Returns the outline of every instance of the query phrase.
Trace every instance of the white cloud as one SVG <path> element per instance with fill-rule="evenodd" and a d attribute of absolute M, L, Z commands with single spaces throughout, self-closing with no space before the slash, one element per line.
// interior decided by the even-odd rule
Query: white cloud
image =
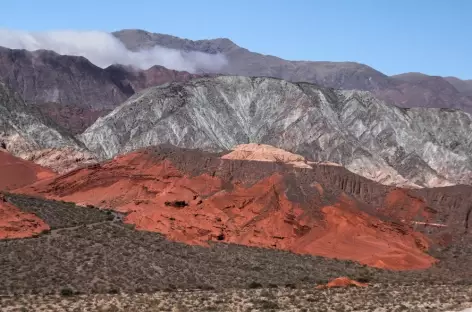
<path fill-rule="evenodd" d="M 0 29 L 0 45 L 12 49 L 24 49 L 32 51 L 40 49 L 51 50 L 57 53 L 65 55 L 83 56 L 99 67 L 106 67 L 112 64 L 117 64 L 130 65 L 142 69 L 146 69 L 154 65 L 160 65 L 170 69 L 194 72 L 198 69 L 206 71 L 216 71 L 226 64 L 227 60 L 223 54 L 208 54 L 200 52 L 186 52 L 157 46 L 153 48 L 139 51 L 137 52 L 129 51 L 119 40 L 109 33 L 98 31 L 71 31 L 67 30 L 38 32 L 30 32 L 4 29 Z"/>

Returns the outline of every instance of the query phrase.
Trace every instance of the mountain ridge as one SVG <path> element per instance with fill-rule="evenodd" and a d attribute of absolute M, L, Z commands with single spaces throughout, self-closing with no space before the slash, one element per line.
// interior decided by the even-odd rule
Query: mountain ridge
<path fill-rule="evenodd" d="M 144 88 L 176 80 L 187 80 L 198 76 L 189 73 L 170 70 L 161 66 L 155 66 L 143 71 L 120 65 L 112 65 L 103 69 L 93 64 L 83 56 L 77 56 L 61 55 L 53 51 L 47 50 L 30 51 L 0 47 L 0 80 L 19 93 L 25 102 L 36 107 L 46 115 L 63 127 L 76 134 L 81 132 L 99 117 L 105 115 L 136 92 Z"/>
<path fill-rule="evenodd" d="M 307 83 L 294 83 L 272 78 L 251 78 L 239 76 L 219 76 L 212 78 L 200 78 L 184 83 L 173 83 L 169 85 L 149 88 L 135 95 L 108 115 L 99 119 L 79 137 L 90 150 L 104 159 L 142 147 L 164 143 L 189 148 L 200 148 L 210 151 L 228 150 L 239 144 L 252 143 L 262 143 L 272 145 L 305 156 L 310 161 L 328 161 L 341 164 L 354 172 L 384 183 L 404 183 L 412 187 L 441 186 L 462 183 L 471 184 L 472 162 L 468 155 L 472 143 L 466 132 L 472 127 L 472 116 L 459 110 L 414 108 L 410 109 L 395 107 L 375 98 L 370 92 L 328 89 Z"/>
<path fill-rule="evenodd" d="M 157 45 L 183 51 L 196 51 L 213 54 L 222 52 L 229 61 L 223 69 L 212 73 L 198 69 L 196 74 L 176 71 L 159 66 L 154 66 L 146 70 L 138 70 L 118 64 L 103 68 L 96 66 L 83 57 L 62 55 L 49 50 L 41 50 L 31 51 L 0 48 L 0 80 L 6 83 L 21 95 L 27 103 L 36 105 L 42 112 L 63 127 L 75 134 L 81 133 L 99 117 L 104 116 L 135 93 L 145 88 L 174 81 L 186 81 L 200 76 L 217 75 L 236 75 L 278 78 L 294 82 L 307 82 L 338 89 L 355 89 L 371 91 L 379 98 L 401 107 L 431 107 L 460 109 L 472 113 L 472 89 L 470 81 L 424 75 L 420 81 L 414 80 L 404 81 L 411 73 L 392 76 L 388 76 L 367 65 L 353 62 L 299 61 L 288 61 L 275 56 L 259 54 L 243 48 L 226 38 L 193 41 L 163 34 L 154 34 L 141 30 L 130 29 L 111 33 L 132 51 Z"/>
<path fill-rule="evenodd" d="M 441 92 L 438 92 L 434 78 L 431 78 L 431 86 L 423 86 L 419 84 L 406 84 L 392 76 L 388 76 L 367 65 L 354 62 L 293 61 L 284 60 L 279 57 L 252 52 L 237 45 L 229 39 L 199 40 L 194 41 L 173 36 L 133 29 L 127 29 L 111 33 L 117 38 L 121 40 L 129 50 L 135 50 L 152 47 L 158 45 L 165 47 L 209 53 L 223 53 L 227 58 L 229 62 L 220 72 L 226 74 L 234 75 L 275 77 L 294 82 L 308 82 L 339 89 L 355 89 L 371 91 L 381 98 L 399 106 L 408 107 L 419 107 L 456 108 L 472 112 L 472 100 L 467 93 L 462 93 L 456 90 L 457 94 L 451 94 L 446 97 L 441 97 Z M 445 78 L 441 77 L 440 85 L 448 82 Z"/>
<path fill-rule="evenodd" d="M 28 105 L 23 101 L 19 95 L 4 84 L 0 82 L 0 142 L 5 149 L 15 155 L 24 152 L 30 152 L 44 148 L 59 148 L 68 146 L 73 147 L 79 150 L 84 149 L 84 145 L 72 135 L 70 134 L 41 113 L 37 108 Z"/>

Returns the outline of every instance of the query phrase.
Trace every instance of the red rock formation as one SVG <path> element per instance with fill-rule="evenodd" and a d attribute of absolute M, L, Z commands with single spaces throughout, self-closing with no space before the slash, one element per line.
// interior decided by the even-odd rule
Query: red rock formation
<path fill-rule="evenodd" d="M 347 277 L 340 277 L 331 281 L 325 285 L 320 285 L 315 288 L 319 289 L 330 288 L 349 287 L 351 286 L 360 287 L 366 287 L 369 285 L 368 284 L 355 281 Z"/>
<path fill-rule="evenodd" d="M 394 189 L 386 194 L 382 208 L 378 210 L 383 214 L 405 222 L 409 222 L 417 220 L 420 221 L 425 221 L 429 222 L 435 219 L 436 211 L 428 206 L 425 200 L 420 195 L 414 195 L 403 189 Z"/>
<path fill-rule="evenodd" d="M 51 178 L 57 175 L 52 171 L 28 161 L 23 160 L 3 151 L 0 151 L 0 190 L 7 190 L 22 187 L 42 179 Z"/>
<path fill-rule="evenodd" d="M 299 253 L 354 260 L 372 266 L 393 269 L 421 269 L 429 267 L 436 260 L 423 251 L 428 248 L 428 241 L 422 234 L 414 232 L 409 227 L 382 221 L 365 211 L 365 205 L 336 188 L 329 175 L 334 173 L 354 175 L 340 167 L 329 169 L 298 169 L 282 164 L 228 160 L 224 160 L 210 154 L 174 149 L 167 151 L 159 150 L 151 152 L 145 150 L 122 156 L 103 164 L 76 170 L 49 181 L 42 181 L 17 191 L 22 193 L 39 194 L 49 198 L 113 208 L 127 213 L 126 222 L 135 224 L 138 229 L 160 232 L 170 239 L 187 243 L 204 245 L 210 240 L 286 250 Z M 325 170 L 333 170 L 328 176 Z"/>
<path fill-rule="evenodd" d="M 0 193 L 0 239 L 23 238 L 30 237 L 36 234 L 38 234 L 45 230 L 50 230 L 49 226 L 35 215 L 30 213 L 25 213 L 21 211 L 16 207 L 6 201 Z"/>

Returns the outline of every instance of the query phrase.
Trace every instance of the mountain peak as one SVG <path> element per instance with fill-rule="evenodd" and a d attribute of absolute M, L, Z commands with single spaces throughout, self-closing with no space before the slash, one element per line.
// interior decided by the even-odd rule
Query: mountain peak
<path fill-rule="evenodd" d="M 213 54 L 218 53 L 224 53 L 236 48 L 240 48 L 228 38 L 221 38 L 197 40 L 191 40 L 165 34 L 157 33 L 153 33 L 139 29 L 124 29 L 111 33 L 117 38 L 124 43 L 125 46 L 129 49 L 135 51 L 142 49 L 148 49 L 158 45 L 158 46 L 186 51 L 195 51 Z"/>

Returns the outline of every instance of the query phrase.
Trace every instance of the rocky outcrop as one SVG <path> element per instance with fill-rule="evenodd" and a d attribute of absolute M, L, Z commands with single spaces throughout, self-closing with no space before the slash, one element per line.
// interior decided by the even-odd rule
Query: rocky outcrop
<path fill-rule="evenodd" d="M 221 159 L 222 153 L 215 154 L 163 145 L 138 151 L 118 157 L 111 161 L 75 170 L 52 180 L 44 180 L 14 191 L 55 199 L 116 209 L 128 213 L 127 222 L 135 224 L 138 228 L 160 232 L 175 240 L 204 245 L 207 240 L 220 240 L 232 242 L 356 260 L 373 266 L 386 268 L 423 267 L 429 263 L 419 251 L 453 245 L 459 249 L 466 246 L 472 229 L 471 207 L 472 187 L 466 185 L 437 188 L 409 189 L 385 186 L 351 173 L 343 167 L 311 164 L 311 168 L 299 168 L 280 162 Z"/>
<path fill-rule="evenodd" d="M 270 146 L 271 145 L 249 143 L 251 144 L 242 144 L 235 147 L 232 152 L 226 154 L 221 157 L 222 159 L 245 160 L 259 161 L 278 162 L 284 163 L 295 167 L 304 168 L 312 168 L 303 156 L 295 154 Z"/>
<path fill-rule="evenodd" d="M 50 148 L 72 147 L 78 150 L 83 149 L 83 144 L 66 131 L 62 129 L 45 117 L 34 107 L 26 105 L 18 94 L 17 94 L 0 82 L 0 146 L 7 150 L 14 155 L 18 155 L 25 152 L 32 152 L 39 149 Z"/>
<path fill-rule="evenodd" d="M 220 53 L 224 55 L 229 63 L 218 72 L 233 75 L 275 77 L 294 82 L 306 82 L 315 83 L 325 87 L 371 91 L 378 97 L 402 107 L 421 107 L 454 108 L 472 112 L 471 82 L 413 73 L 390 77 L 366 65 L 352 62 L 289 61 L 273 56 L 256 53 L 240 47 L 227 38 L 194 41 L 163 34 L 151 33 L 141 30 L 127 29 L 112 33 L 113 35 L 122 41 L 130 50 L 135 50 L 150 48 L 156 45 L 186 51 L 196 51 L 208 53 Z"/>
<path fill-rule="evenodd" d="M 471 116 L 464 112 L 439 109 L 404 109 L 389 105 L 374 97 L 370 92 L 332 90 L 305 83 L 295 84 L 274 78 L 251 78 L 236 76 L 222 76 L 213 78 L 202 78 L 185 83 L 179 83 L 147 89 L 135 95 L 107 116 L 99 119 L 79 137 L 88 148 L 102 158 L 107 158 L 139 148 L 164 143 L 190 148 L 199 148 L 211 151 L 229 150 L 240 144 L 255 143 L 268 144 L 301 155 L 311 162 L 327 161 L 340 164 L 352 171 L 370 179 L 386 184 L 411 187 L 438 186 L 472 183 L 471 136 Z"/>
<path fill-rule="evenodd" d="M 159 146 L 138 151 L 118 157 L 108 162 L 76 170 L 52 180 L 39 182 L 31 186 L 15 190 L 15 192 L 38 195 L 53 199 L 71 201 L 81 204 L 115 209 L 126 214 L 126 222 L 136 225 L 137 229 L 160 232 L 170 239 L 191 244 L 207 245 L 207 241 L 213 241 L 287 250 L 297 253 L 354 260 L 371 266 L 401 270 L 430 267 L 436 260 L 424 252 L 429 248 L 429 240 L 422 234 L 411 229 L 410 225 L 381 219 L 376 209 L 378 202 L 381 206 L 387 188 L 358 176 L 338 166 L 311 165 L 314 168 L 299 168 L 279 162 L 221 159 L 221 155 L 167 146 Z"/>
<path fill-rule="evenodd" d="M 352 286 L 357 287 L 366 287 L 369 285 L 366 283 L 362 283 L 351 279 L 347 277 L 339 277 L 329 282 L 325 285 L 320 285 L 315 288 L 320 289 L 331 288 L 350 287 Z"/>
<path fill-rule="evenodd" d="M 85 150 L 78 150 L 71 147 L 64 147 L 66 148 L 50 149 L 44 149 L 33 151 L 20 153 L 18 156 L 23 159 L 33 162 L 47 168 L 49 168 L 60 174 L 66 173 L 76 169 L 82 167 L 97 163 L 97 159 L 92 154 Z"/>

